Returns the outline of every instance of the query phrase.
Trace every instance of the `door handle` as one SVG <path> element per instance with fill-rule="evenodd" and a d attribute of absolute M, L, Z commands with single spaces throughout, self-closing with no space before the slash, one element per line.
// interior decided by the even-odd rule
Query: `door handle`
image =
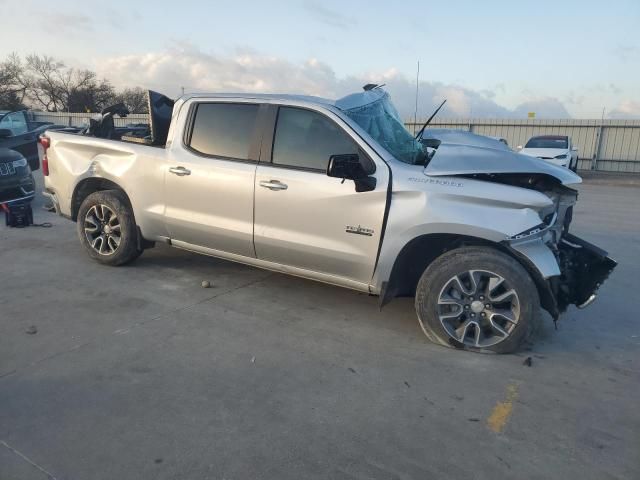
<path fill-rule="evenodd" d="M 268 181 L 260 181 L 259 184 L 262 187 L 267 188 L 273 191 L 278 190 L 286 190 L 289 186 L 277 180 L 270 180 Z"/>
<path fill-rule="evenodd" d="M 179 176 L 183 176 L 190 175 L 191 171 L 181 166 L 177 166 L 179 167 L 173 167 L 169 168 L 169 172 Z"/>

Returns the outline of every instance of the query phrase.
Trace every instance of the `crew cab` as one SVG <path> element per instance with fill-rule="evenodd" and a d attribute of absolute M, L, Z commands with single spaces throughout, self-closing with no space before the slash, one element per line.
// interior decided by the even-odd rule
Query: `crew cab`
<path fill-rule="evenodd" d="M 337 100 L 291 95 L 225 94 L 188 94 L 174 101 L 154 92 L 149 93 L 150 126 L 146 135 L 121 135 L 113 129 L 113 110 L 85 135 L 52 131 L 43 136 L 45 187 L 58 212 L 76 222 L 79 239 L 90 257 L 106 265 L 121 265 L 132 261 L 157 241 L 195 252 L 328 283 L 379 296 L 381 307 L 396 296 L 414 296 L 418 319 L 427 338 L 438 344 L 477 351 L 510 352 L 518 349 L 540 319 L 540 304 L 555 320 L 571 303 L 583 307 L 594 301 L 597 289 L 617 264 L 603 251 L 568 233 L 577 191 L 570 187 L 582 181 L 574 172 L 511 152 L 499 142 L 489 139 L 451 138 L 422 134 L 416 139 L 405 128 L 386 91 L 375 85 L 366 85 L 365 90 Z"/>

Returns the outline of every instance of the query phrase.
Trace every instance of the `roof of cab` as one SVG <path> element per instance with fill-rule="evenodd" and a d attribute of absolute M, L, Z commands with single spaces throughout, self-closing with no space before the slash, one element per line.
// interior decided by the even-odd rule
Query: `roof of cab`
<path fill-rule="evenodd" d="M 186 101 L 195 98 L 195 99 L 228 98 L 234 98 L 248 100 L 256 100 L 289 101 L 302 102 L 319 105 L 328 106 L 335 106 L 336 102 L 337 101 L 316 96 L 289 94 L 269 94 L 247 93 L 191 93 L 180 96 L 180 100 Z"/>

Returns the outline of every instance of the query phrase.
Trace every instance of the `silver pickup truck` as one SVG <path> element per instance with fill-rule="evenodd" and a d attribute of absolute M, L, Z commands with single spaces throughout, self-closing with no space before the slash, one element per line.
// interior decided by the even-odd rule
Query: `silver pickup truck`
<path fill-rule="evenodd" d="M 386 91 L 372 84 L 362 91 L 337 100 L 291 95 L 221 94 L 188 94 L 175 101 L 149 91 L 150 125 L 147 132 L 133 136 L 118 131 L 110 113 L 80 134 L 50 131 L 43 136 L 45 189 L 60 214 L 77 222 L 78 237 L 91 258 L 109 266 L 129 263 L 157 242 L 237 262 L 337 285 L 379 296 L 381 307 L 396 296 L 414 296 L 418 319 L 428 339 L 439 344 L 476 351 L 510 352 L 516 350 L 534 329 L 544 307 L 555 320 L 572 303 L 582 308 L 592 302 L 601 283 L 617 265 L 604 251 L 568 233 L 577 191 L 569 187 L 582 181 L 574 172 L 511 151 L 500 141 L 467 133 L 429 134 L 429 128 L 416 138 L 406 130 Z"/>

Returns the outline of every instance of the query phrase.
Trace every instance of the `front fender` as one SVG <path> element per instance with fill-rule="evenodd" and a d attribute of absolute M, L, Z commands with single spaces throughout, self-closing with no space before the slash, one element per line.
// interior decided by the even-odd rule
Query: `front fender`
<path fill-rule="evenodd" d="M 507 242 L 508 247 L 527 259 L 536 269 L 542 278 L 546 280 L 552 277 L 560 275 L 560 268 L 556 257 L 551 249 L 544 242 L 542 238 L 534 238 L 536 239 L 514 242 Z"/>
<path fill-rule="evenodd" d="M 499 200 L 497 193 L 493 193 L 490 198 L 481 199 L 475 191 L 480 186 L 488 187 L 486 183 L 465 180 L 463 189 L 469 187 L 472 191 L 455 194 L 450 193 L 451 187 L 444 185 L 432 185 L 430 192 L 394 192 L 387 226 L 381 247 L 379 260 L 371 282 L 372 293 L 379 293 L 383 282 L 388 281 L 395 262 L 403 248 L 416 238 L 427 235 L 440 234 L 465 237 L 470 237 L 497 244 L 507 241 L 512 237 L 541 223 L 540 216 L 535 208 L 543 208 L 550 203 L 549 198 L 541 194 L 514 187 L 490 186 L 498 191 L 506 190 L 505 200 Z M 536 207 L 519 203 L 524 198 L 529 202 L 536 202 Z"/>

